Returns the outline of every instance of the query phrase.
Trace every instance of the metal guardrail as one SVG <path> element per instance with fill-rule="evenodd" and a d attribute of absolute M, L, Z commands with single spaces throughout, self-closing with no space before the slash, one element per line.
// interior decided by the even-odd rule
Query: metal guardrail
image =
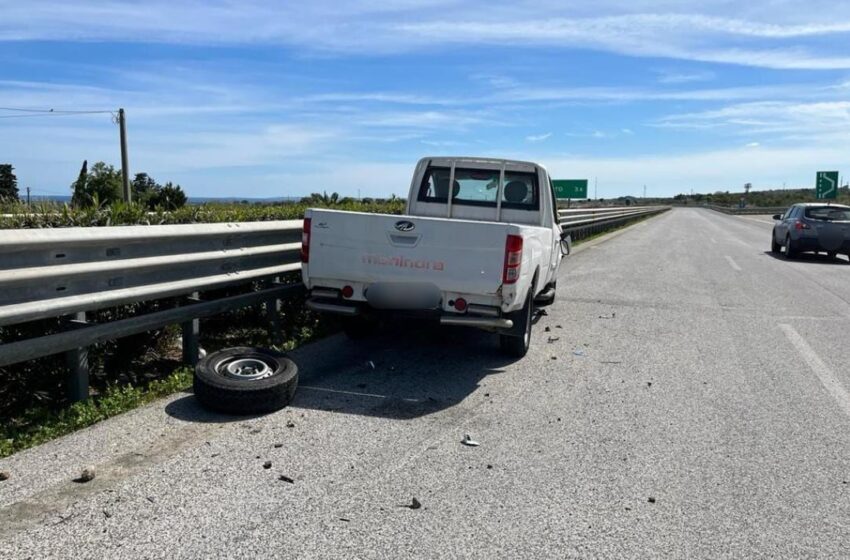
<path fill-rule="evenodd" d="M 666 206 L 646 206 L 642 207 L 632 206 L 630 207 L 620 207 L 565 209 L 559 210 L 560 223 L 563 230 L 569 232 L 573 239 L 577 240 L 611 227 L 625 223 L 635 219 L 660 213 L 670 209 Z"/>
<path fill-rule="evenodd" d="M 87 346 L 177 323 L 183 326 L 183 361 L 193 365 L 198 359 L 199 318 L 265 302 L 267 310 L 276 309 L 277 301 L 303 291 L 303 286 L 276 284 L 277 277 L 300 269 L 301 220 L 208 224 L 0 230 L 0 327 L 48 318 L 67 317 L 67 331 L 0 344 L 0 366 L 65 352 L 70 372 L 69 383 L 72 401 L 86 399 L 88 392 Z M 585 233 L 663 211 L 665 206 L 559 210 L 562 226 L 578 239 Z M 138 302 L 150 301 L 184 295 L 178 307 L 100 324 L 87 322 L 86 312 Z M 246 294 L 202 301 L 199 292 L 261 280 L 265 288 Z M 273 310 L 268 314 L 274 328 L 277 318 Z"/>
<path fill-rule="evenodd" d="M 705 205 L 703 207 L 726 214 L 737 215 L 768 215 L 783 214 L 788 208 L 788 206 L 776 207 L 749 207 L 745 208 L 729 207 L 714 205 Z"/>

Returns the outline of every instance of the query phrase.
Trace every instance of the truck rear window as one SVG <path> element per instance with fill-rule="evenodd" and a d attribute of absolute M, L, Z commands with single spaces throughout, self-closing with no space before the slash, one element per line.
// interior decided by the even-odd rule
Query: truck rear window
<path fill-rule="evenodd" d="M 820 207 L 807 207 L 805 211 L 805 217 L 810 219 L 832 221 L 850 221 L 850 209 L 840 207 L 828 206 L 824 206 Z"/>
<path fill-rule="evenodd" d="M 456 168 L 455 173 L 452 204 L 460 205 L 496 207 L 500 171 Z M 501 208 L 525 210 L 537 210 L 539 206 L 539 192 L 536 173 L 506 171 Z M 428 202 L 447 203 L 451 170 L 447 167 L 430 167 L 426 172 L 418 196 L 418 202 Z"/>

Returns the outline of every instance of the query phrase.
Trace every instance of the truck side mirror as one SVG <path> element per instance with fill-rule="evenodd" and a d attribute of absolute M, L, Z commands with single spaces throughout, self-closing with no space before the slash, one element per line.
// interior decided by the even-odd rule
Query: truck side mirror
<path fill-rule="evenodd" d="M 565 232 L 561 234 L 560 249 L 563 256 L 569 255 L 571 251 L 571 236 Z"/>

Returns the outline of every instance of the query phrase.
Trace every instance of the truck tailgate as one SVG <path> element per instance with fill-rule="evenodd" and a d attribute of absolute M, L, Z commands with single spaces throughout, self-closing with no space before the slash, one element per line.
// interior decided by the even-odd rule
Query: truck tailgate
<path fill-rule="evenodd" d="M 378 282 L 402 282 L 433 283 L 443 291 L 464 293 L 495 294 L 502 283 L 505 238 L 515 227 L 507 224 L 379 214 L 372 214 L 313 209 L 309 215 L 312 221 L 309 265 L 308 274 L 311 279 L 335 279 L 370 284 Z"/>

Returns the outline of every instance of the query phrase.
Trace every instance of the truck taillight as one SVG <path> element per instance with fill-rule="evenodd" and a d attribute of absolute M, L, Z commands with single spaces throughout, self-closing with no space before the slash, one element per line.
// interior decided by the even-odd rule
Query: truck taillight
<path fill-rule="evenodd" d="M 304 218 L 303 224 L 302 235 L 301 260 L 302 263 L 308 263 L 309 261 L 310 246 L 311 224 L 311 218 Z"/>
<path fill-rule="evenodd" d="M 504 265 L 503 272 L 503 284 L 510 284 L 516 283 L 519 277 L 520 269 L 522 259 L 523 237 L 516 235 L 508 235 L 506 240 Z"/>

